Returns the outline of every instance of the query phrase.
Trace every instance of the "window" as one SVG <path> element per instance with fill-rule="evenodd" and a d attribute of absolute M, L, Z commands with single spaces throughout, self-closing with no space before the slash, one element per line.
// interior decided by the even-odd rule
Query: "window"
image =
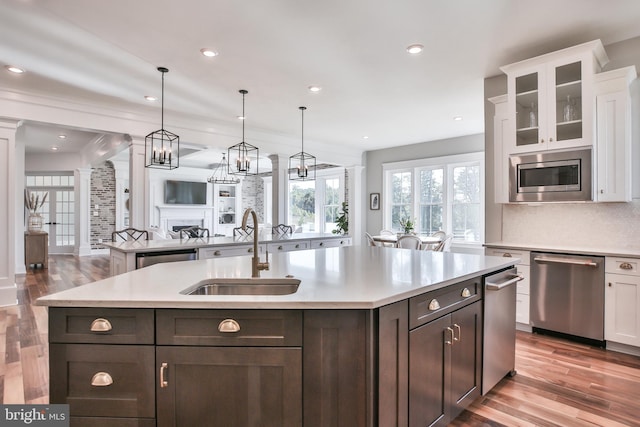
<path fill-rule="evenodd" d="M 439 229 L 454 236 L 453 242 L 480 244 L 484 237 L 484 184 L 484 153 L 471 153 L 469 154 L 425 159 L 403 162 L 391 163 L 383 165 L 385 185 L 383 201 L 384 228 L 401 231 L 400 219 L 413 219 L 416 223 L 416 232 L 423 234 L 431 234 Z"/>
<path fill-rule="evenodd" d="M 336 224 L 335 220 L 341 211 L 341 205 L 344 199 L 344 168 L 334 168 L 328 170 L 316 171 L 316 181 L 289 181 L 288 224 L 293 225 L 295 231 L 308 232 L 331 233 L 335 228 Z"/>

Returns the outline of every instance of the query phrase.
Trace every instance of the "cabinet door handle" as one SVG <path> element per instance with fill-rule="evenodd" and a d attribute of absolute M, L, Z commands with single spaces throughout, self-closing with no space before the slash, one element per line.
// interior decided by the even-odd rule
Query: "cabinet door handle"
<path fill-rule="evenodd" d="M 218 331 L 222 333 L 232 333 L 239 332 L 240 330 L 240 326 L 238 322 L 233 319 L 226 319 L 222 321 L 221 321 L 218 327 Z"/>
<path fill-rule="evenodd" d="M 301 245 L 297 244 L 295 246 L 296 249 L 300 248 L 300 246 Z"/>
<path fill-rule="evenodd" d="M 622 262 L 619 267 L 620 267 L 620 269 L 628 270 L 632 270 L 633 268 L 632 264 L 627 262 Z"/>
<path fill-rule="evenodd" d="M 91 380 L 91 385 L 95 387 L 104 387 L 113 384 L 113 380 L 109 373 L 103 372 L 99 372 L 95 374 L 94 374 Z"/>
<path fill-rule="evenodd" d="M 247 252 L 250 253 L 254 252 L 253 251 L 253 248 L 249 248 Z"/>
<path fill-rule="evenodd" d="M 461 328 L 458 324 L 454 324 L 454 328 L 457 330 L 458 336 L 456 339 L 455 335 L 454 333 L 453 340 L 456 341 L 460 341 L 461 339 Z"/>
<path fill-rule="evenodd" d="M 324 246 L 324 242 L 320 242 L 319 246 Z"/>
<path fill-rule="evenodd" d="M 506 252 L 501 256 L 506 257 L 512 257 L 512 254 L 507 252 Z"/>
<path fill-rule="evenodd" d="M 544 139 L 541 139 L 540 143 L 544 143 Z"/>
<path fill-rule="evenodd" d="M 283 249 L 283 246 L 279 245 L 281 246 L 277 246 L 279 247 L 276 249 L 281 250 Z"/>
<path fill-rule="evenodd" d="M 551 138 L 553 137 L 549 138 L 549 142 L 553 142 L 553 138 Z"/>
<path fill-rule="evenodd" d="M 215 251 L 214 251 L 213 255 L 216 256 L 217 256 L 221 255 L 221 251 L 217 250 Z"/>
<path fill-rule="evenodd" d="M 112 330 L 112 326 L 110 322 L 106 319 L 102 318 L 97 318 L 91 323 L 90 330 L 92 332 L 107 332 Z"/>
<path fill-rule="evenodd" d="M 166 371 L 168 368 L 168 363 L 164 362 L 161 364 L 160 373 L 160 388 L 164 388 L 168 387 L 168 382 L 166 379 L 165 374 L 166 376 Z"/>
<path fill-rule="evenodd" d="M 446 332 L 448 332 L 450 336 L 451 337 L 447 340 L 445 340 L 445 344 L 449 345 L 453 345 L 453 341 L 455 340 L 454 334 L 454 330 L 450 327 L 446 327 Z"/>

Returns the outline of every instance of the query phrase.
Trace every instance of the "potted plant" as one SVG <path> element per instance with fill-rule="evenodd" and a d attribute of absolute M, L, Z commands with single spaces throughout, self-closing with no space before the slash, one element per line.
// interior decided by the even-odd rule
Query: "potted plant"
<path fill-rule="evenodd" d="M 415 226 L 415 221 L 410 218 L 404 218 L 399 221 L 399 222 L 405 234 L 411 234 L 414 232 Z"/>
<path fill-rule="evenodd" d="M 334 234 L 348 234 L 348 206 L 346 202 L 342 202 L 342 211 L 336 219 L 335 218 L 336 224 L 336 228 L 331 232 Z"/>

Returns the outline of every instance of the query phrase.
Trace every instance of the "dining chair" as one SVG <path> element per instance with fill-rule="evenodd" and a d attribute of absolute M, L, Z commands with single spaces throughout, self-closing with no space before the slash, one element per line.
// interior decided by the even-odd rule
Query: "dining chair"
<path fill-rule="evenodd" d="M 385 229 L 383 229 L 378 233 L 382 236 L 392 236 L 396 234 L 393 231 Z M 386 242 L 382 242 L 381 241 L 380 246 L 387 247 L 394 247 L 397 245 L 394 243 Z"/>
<path fill-rule="evenodd" d="M 145 230 L 140 230 L 133 228 L 128 228 L 112 232 L 112 242 L 134 240 L 132 241 L 145 240 L 149 240 L 149 233 Z"/>
<path fill-rule="evenodd" d="M 293 227 L 289 225 L 282 224 L 278 224 L 278 225 L 272 227 L 272 234 L 277 235 L 293 234 Z"/>
<path fill-rule="evenodd" d="M 397 243 L 397 248 L 417 249 L 415 250 L 420 249 L 422 243 L 420 238 L 416 236 L 412 235 L 403 235 L 398 238 Z"/>
<path fill-rule="evenodd" d="M 449 252 L 453 237 L 452 233 L 448 235 L 446 235 L 444 239 L 438 244 L 438 246 L 433 249 L 433 251 L 442 252 Z"/>
<path fill-rule="evenodd" d="M 365 235 L 367 239 L 368 245 L 369 246 L 377 247 L 378 245 L 376 241 L 373 238 L 368 232 L 365 232 Z"/>
<path fill-rule="evenodd" d="M 429 251 L 427 250 L 432 250 L 436 251 L 442 244 L 447 235 L 445 231 L 439 230 L 440 231 L 436 231 L 429 236 L 431 237 L 435 237 L 440 239 L 440 242 L 436 243 L 432 243 L 424 244 L 423 249 Z"/>
<path fill-rule="evenodd" d="M 252 235 L 254 230 L 255 229 L 251 226 L 246 226 L 246 230 L 241 227 L 237 227 L 233 229 L 233 237 L 247 237 Z"/>
<path fill-rule="evenodd" d="M 206 238 L 210 237 L 209 229 L 196 226 L 184 228 L 180 230 L 180 238 Z"/>

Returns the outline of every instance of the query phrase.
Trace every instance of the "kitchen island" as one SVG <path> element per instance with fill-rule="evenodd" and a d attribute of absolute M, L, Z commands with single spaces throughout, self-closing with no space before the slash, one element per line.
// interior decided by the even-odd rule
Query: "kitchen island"
<path fill-rule="evenodd" d="M 352 426 L 429 425 L 434 422 L 444 425 L 480 394 L 482 359 L 482 277 L 512 265 L 519 260 L 461 254 L 357 246 L 273 254 L 269 271 L 262 272 L 262 278 L 293 278 L 301 281 L 296 293 L 284 295 L 186 295 L 181 292 L 203 281 L 208 283 L 252 275 L 249 256 L 158 264 L 38 299 L 38 304 L 50 306 L 50 403 L 68 403 L 76 425 L 187 426 L 197 425 Z"/>
<path fill-rule="evenodd" d="M 129 241 L 117 242 L 106 242 L 102 244 L 110 249 L 110 272 L 111 276 L 134 270 L 140 267 L 170 260 L 203 259 L 229 257 L 251 254 L 253 249 L 253 236 L 234 237 L 222 236 L 218 237 Z M 326 233 L 296 233 L 280 235 L 259 234 L 259 253 L 270 253 L 319 248 L 351 246 L 351 240 L 349 236 Z"/>

